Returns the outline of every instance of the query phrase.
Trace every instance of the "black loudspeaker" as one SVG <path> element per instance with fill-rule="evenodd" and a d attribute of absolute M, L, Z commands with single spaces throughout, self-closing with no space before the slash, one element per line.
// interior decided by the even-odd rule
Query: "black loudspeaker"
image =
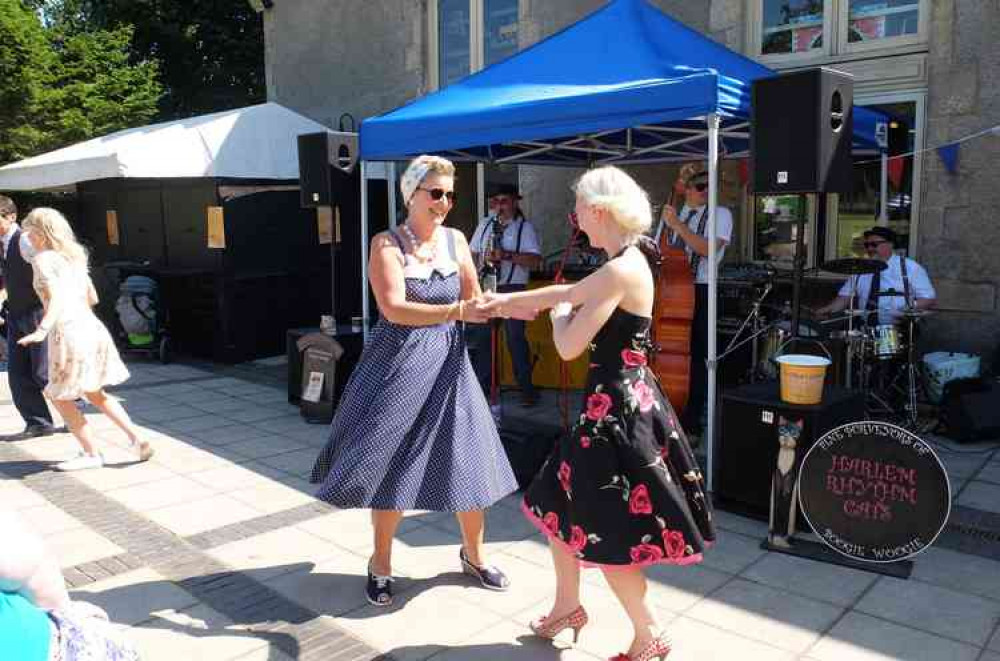
<path fill-rule="evenodd" d="M 825 386 L 822 404 L 810 406 L 795 405 L 780 401 L 778 382 L 762 382 L 723 391 L 721 399 L 721 435 L 716 454 L 718 458 L 713 489 L 715 497 L 721 507 L 766 520 L 768 516 L 772 473 L 775 469 L 778 450 L 778 432 L 781 418 L 804 421 L 796 452 L 806 452 L 823 434 L 840 425 L 864 419 L 864 394 L 835 386 Z"/>
<path fill-rule="evenodd" d="M 941 408 L 941 420 L 949 437 L 961 442 L 1000 438 L 1000 384 L 993 380 L 984 378 L 969 378 L 950 381 L 944 387 Z"/>
<path fill-rule="evenodd" d="M 826 68 L 818 68 L 756 80 L 752 84 L 752 125 L 750 143 L 750 168 L 754 193 L 850 192 L 851 188 L 851 152 L 853 133 L 853 80 L 850 75 Z"/>
<path fill-rule="evenodd" d="M 359 156 L 358 137 L 356 133 L 328 132 L 298 135 L 298 150 L 300 189 L 300 202 L 303 207 L 333 206 L 335 202 L 333 191 L 337 175 L 350 174 L 355 170 Z"/>

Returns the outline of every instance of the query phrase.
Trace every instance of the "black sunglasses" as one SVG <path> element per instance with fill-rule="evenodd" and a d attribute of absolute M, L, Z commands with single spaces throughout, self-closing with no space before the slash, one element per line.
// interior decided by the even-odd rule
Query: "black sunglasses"
<path fill-rule="evenodd" d="M 701 182 L 692 184 L 691 185 L 692 188 L 699 192 L 703 192 L 707 190 L 708 186 L 708 182 Z"/>
<path fill-rule="evenodd" d="M 441 200 L 442 198 L 446 196 L 449 203 L 454 203 L 456 198 L 456 193 L 453 191 L 446 191 L 440 188 L 427 188 L 419 187 L 418 190 L 422 190 L 428 192 L 432 200 L 437 201 Z"/>
<path fill-rule="evenodd" d="M 866 248 L 875 248 L 884 243 L 888 243 L 888 241 L 865 241 L 862 245 Z"/>

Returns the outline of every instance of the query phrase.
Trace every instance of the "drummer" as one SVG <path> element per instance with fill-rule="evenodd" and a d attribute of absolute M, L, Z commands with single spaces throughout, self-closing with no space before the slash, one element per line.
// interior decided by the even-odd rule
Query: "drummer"
<path fill-rule="evenodd" d="M 881 325 L 895 324 L 906 309 L 923 311 L 935 306 L 936 292 L 925 269 L 914 260 L 894 253 L 897 236 L 895 232 L 887 227 L 877 226 L 863 232 L 863 245 L 868 258 L 884 262 L 885 268 L 876 272 L 850 276 L 841 288 L 836 298 L 828 304 L 815 310 L 822 315 L 831 315 L 849 308 L 853 294 L 855 310 L 866 310 L 874 317 L 877 309 L 877 321 L 871 318 L 869 322 Z"/>

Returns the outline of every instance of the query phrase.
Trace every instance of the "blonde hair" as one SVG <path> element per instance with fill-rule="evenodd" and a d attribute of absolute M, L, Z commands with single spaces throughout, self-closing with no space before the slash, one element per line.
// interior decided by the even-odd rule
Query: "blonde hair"
<path fill-rule="evenodd" d="M 628 239 L 633 239 L 648 231 L 652 224 L 652 211 L 647 193 L 625 171 L 613 166 L 605 166 L 587 171 L 576 181 L 572 187 L 576 195 L 588 205 L 606 210 Z"/>
<path fill-rule="evenodd" d="M 78 242 L 68 220 L 58 211 L 52 208 L 40 207 L 30 212 L 25 218 L 22 224 L 24 230 L 40 236 L 48 247 L 66 258 L 72 263 L 88 269 L 88 255 L 86 249 Z"/>

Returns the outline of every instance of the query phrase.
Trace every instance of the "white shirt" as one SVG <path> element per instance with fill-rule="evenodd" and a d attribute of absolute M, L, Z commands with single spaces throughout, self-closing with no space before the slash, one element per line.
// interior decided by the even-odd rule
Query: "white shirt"
<path fill-rule="evenodd" d="M 510 221 L 505 225 L 495 249 L 513 253 L 520 253 L 541 254 L 541 246 L 535 228 L 531 222 L 523 218 L 519 218 Z M 502 260 L 498 277 L 498 285 L 503 286 L 509 284 L 524 285 L 528 283 L 530 272 L 528 268 L 515 264 L 509 260 Z M 470 252 L 482 254 L 492 232 L 491 217 L 485 217 L 478 225 L 470 242 Z M 518 240 L 520 234 L 520 244 Z"/>
<path fill-rule="evenodd" d="M 3 252 L 4 258 L 6 259 L 8 247 L 11 240 L 19 228 L 18 223 L 12 223 L 10 227 L 7 232 L 0 237 L 0 240 L 2 240 L 3 246 Z"/>
<path fill-rule="evenodd" d="M 902 258 L 894 254 L 887 263 L 887 268 L 880 273 L 879 289 L 881 293 L 894 289 L 900 296 L 883 296 L 878 299 L 878 320 L 880 324 L 894 323 L 900 316 L 900 310 L 908 306 L 904 294 L 905 289 L 901 270 Z M 936 292 L 925 269 L 912 259 L 906 258 L 906 265 L 911 301 L 936 298 Z M 855 309 L 866 309 L 872 284 L 872 273 L 849 277 L 839 291 L 839 296 L 850 297 L 856 291 Z"/>
<path fill-rule="evenodd" d="M 716 237 L 724 243 L 717 251 L 717 263 L 721 263 L 732 234 L 733 222 L 731 211 L 727 207 L 716 206 Z M 686 223 L 689 229 L 697 235 L 702 214 L 707 212 L 707 204 L 692 209 L 685 205 L 677 216 L 681 221 Z M 694 282 L 705 285 L 708 281 L 707 258 L 701 257 Z M 665 220 L 660 219 L 653 239 L 659 242 L 661 234 L 667 228 Z M 701 235 L 707 237 L 708 233 L 707 220 L 705 230 Z M 691 248 L 685 245 L 685 250 L 690 256 L 692 252 Z M 685 244 L 682 239 L 678 239 L 681 245 Z"/>

